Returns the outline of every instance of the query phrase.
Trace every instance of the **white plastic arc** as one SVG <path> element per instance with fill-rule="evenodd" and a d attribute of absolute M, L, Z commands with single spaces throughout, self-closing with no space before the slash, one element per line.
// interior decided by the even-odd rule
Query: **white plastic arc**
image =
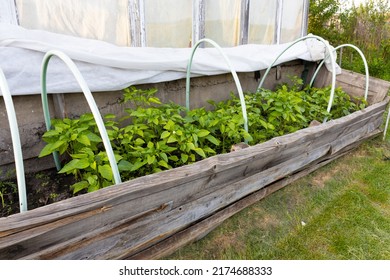
<path fill-rule="evenodd" d="M 345 47 L 350 47 L 354 49 L 358 52 L 362 59 L 364 63 L 365 69 L 365 73 L 366 79 L 365 84 L 366 82 L 365 88 L 365 92 L 364 99 L 367 100 L 369 87 L 369 75 L 368 64 L 366 59 L 363 53 L 359 48 L 354 45 L 350 44 L 343 44 L 333 49 L 336 50 L 341 49 Z M 318 66 L 314 74 L 310 83 L 310 86 L 312 86 L 314 82 L 316 77 L 325 61 L 324 59 Z"/>
<path fill-rule="evenodd" d="M 113 174 L 114 180 L 116 184 L 121 183 L 121 180 L 118 168 L 111 144 L 109 140 L 107 132 L 105 128 L 104 123 L 98 108 L 95 102 L 91 92 L 87 84 L 74 62 L 64 53 L 59 51 L 54 50 L 46 53 L 43 60 L 42 64 L 41 79 L 41 89 L 42 103 L 44 112 L 44 116 L 47 130 L 51 129 L 51 125 L 49 108 L 48 104 L 47 93 L 46 80 L 48 64 L 52 56 L 56 56 L 62 60 L 66 64 L 73 74 L 80 86 L 91 110 L 98 127 L 104 146 L 106 150 L 109 161 Z M 61 165 L 58 158 L 58 153 L 53 154 L 56 166 L 58 170 L 61 168 Z"/>
<path fill-rule="evenodd" d="M 334 97 L 336 81 L 336 69 L 334 56 L 332 50 L 327 42 L 321 37 L 314 35 L 308 35 L 303 37 L 302 37 L 294 41 L 284 50 L 277 56 L 273 62 L 267 69 L 260 82 L 258 86 L 257 91 L 259 91 L 262 86 L 264 82 L 266 77 L 270 71 L 271 69 L 282 55 L 293 46 L 299 42 L 302 41 L 309 39 L 316 39 L 322 42 L 323 42 L 326 47 L 331 60 L 332 72 L 332 84 L 330 97 L 327 109 L 328 112 L 330 112 L 332 105 Z M 326 122 L 327 118 L 326 119 L 325 117 L 324 122 Z"/>
<path fill-rule="evenodd" d="M 387 116 L 384 130 L 383 135 L 384 133 L 383 138 L 384 141 L 386 138 L 386 136 L 388 128 L 390 116 L 390 108 L 389 108 Z"/>
<path fill-rule="evenodd" d="M 224 59 L 228 66 L 230 70 L 236 85 L 240 100 L 244 122 L 244 128 L 247 133 L 248 131 L 248 121 L 245 100 L 242 88 L 238 77 L 236 72 L 227 56 L 225 54 L 222 49 L 217 43 L 209 39 L 205 38 L 200 40 L 193 46 L 191 56 L 188 63 L 187 67 L 186 86 L 186 107 L 188 111 L 190 108 L 190 76 L 193 58 L 196 51 L 200 44 L 204 42 L 210 43 L 214 47 L 217 49 Z"/>
<path fill-rule="evenodd" d="M 20 137 L 16 115 L 14 106 L 7 82 L 4 73 L 0 68 L 0 87 L 4 100 L 9 123 L 10 128 L 14 154 L 15 162 L 16 174 L 18 186 L 19 203 L 20 207 L 20 212 L 24 212 L 27 211 L 27 200 L 26 189 L 24 168 L 23 161 L 21 145 Z"/>

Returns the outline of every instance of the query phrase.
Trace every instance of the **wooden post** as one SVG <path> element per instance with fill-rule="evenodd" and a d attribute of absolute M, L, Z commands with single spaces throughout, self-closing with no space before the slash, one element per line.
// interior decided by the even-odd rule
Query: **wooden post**
<path fill-rule="evenodd" d="M 303 0 L 303 7 L 301 31 L 301 37 L 306 36 L 308 32 L 308 18 L 309 12 L 310 0 Z"/>
<path fill-rule="evenodd" d="M 275 44 L 280 44 L 281 40 L 282 23 L 283 7 L 283 0 L 277 0 L 276 16 L 275 23 L 274 43 Z"/>
<path fill-rule="evenodd" d="M 249 24 L 249 18 L 250 4 L 250 0 L 243 0 L 241 3 L 241 10 L 240 29 L 240 40 L 239 45 L 248 44 Z"/>
<path fill-rule="evenodd" d="M 146 38 L 145 23 L 144 0 L 129 0 L 129 8 L 128 8 L 130 23 L 130 30 L 131 46 L 134 47 L 145 47 L 146 45 Z"/>
<path fill-rule="evenodd" d="M 204 0 L 194 0 L 193 3 L 193 16 L 192 23 L 193 21 L 192 39 L 191 46 L 195 45 L 198 41 L 204 38 L 205 38 L 205 5 Z"/>

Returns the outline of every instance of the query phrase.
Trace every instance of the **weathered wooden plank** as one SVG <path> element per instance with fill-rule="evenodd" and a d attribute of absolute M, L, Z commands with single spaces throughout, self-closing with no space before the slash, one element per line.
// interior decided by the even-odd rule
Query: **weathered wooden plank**
<path fill-rule="evenodd" d="M 231 174 L 232 171 L 228 168 L 227 164 L 233 164 L 234 171 L 244 172 L 239 166 L 248 163 L 254 163 L 257 169 L 251 170 L 246 166 L 244 166 L 245 174 L 251 174 L 251 172 L 257 172 L 262 168 L 267 168 L 301 152 L 301 148 L 303 149 L 314 148 L 311 142 L 316 139 L 317 143 L 328 143 L 330 139 L 323 136 L 324 132 L 318 134 L 311 132 L 314 128 L 309 128 L 305 134 L 301 133 L 297 133 L 295 141 L 288 136 L 275 138 L 275 144 L 271 143 L 271 147 L 262 148 L 258 148 L 228 155 L 202 162 L 202 168 L 193 170 L 183 170 L 185 174 L 182 178 L 187 179 L 187 184 L 192 186 L 194 193 L 188 193 L 189 196 L 199 193 L 202 189 L 194 188 L 194 183 L 186 174 L 193 171 L 199 176 L 204 176 L 206 182 L 201 182 L 199 187 L 206 187 L 211 185 L 207 183 L 210 176 L 214 176 L 214 181 L 216 185 L 222 183 L 215 177 L 217 172 L 221 173 L 222 169 L 226 168 L 226 172 Z M 105 196 L 103 190 L 97 198 L 105 204 L 97 205 L 93 198 L 89 198 L 87 202 L 79 198 L 66 201 L 65 208 L 72 204 L 74 207 L 70 209 L 73 218 L 80 213 L 112 207 L 121 203 L 130 202 L 133 197 L 128 197 L 126 201 L 116 201 L 114 194 L 110 189 Z M 166 175 L 163 181 L 159 173 L 155 181 L 153 176 L 146 177 L 139 182 L 133 181 L 128 183 L 131 187 L 130 192 L 140 186 L 144 188 L 149 185 L 154 186 L 154 191 L 158 188 L 160 181 L 165 184 L 170 182 L 165 180 L 172 178 L 178 186 L 181 182 L 177 175 L 174 177 Z M 55 214 L 56 209 L 51 209 L 50 214 L 55 222 L 60 216 L 62 220 L 66 216 L 65 213 Z M 30 226 L 34 226 L 34 217 L 21 217 L 23 222 Z M 345 128 L 338 134 L 332 133 L 334 138 L 338 138 L 340 133 L 347 133 L 346 128 Z M 164 202 L 162 202 L 158 205 L 153 205 L 146 207 L 146 212 L 150 209 L 156 208 Z M 121 197 L 125 194 L 120 190 L 116 190 L 117 197 Z M 5 235 L 7 231 L 0 226 L 2 235 Z M 261 167 L 256 165 L 256 160 L 265 166 Z M 143 196 L 138 194 L 134 196 L 138 200 Z M 147 201 L 140 201 L 142 205 L 148 205 Z M 363 123 L 354 122 L 354 125 L 361 126 Z M 148 201 L 151 201 L 150 194 L 148 192 Z M 106 197 L 111 197 L 110 201 L 106 201 Z M 247 162 L 241 161 L 245 156 Z M 77 207 L 81 208 L 80 212 L 76 211 Z M 45 208 L 40 209 L 46 214 Z M 370 121 L 370 117 L 364 121 Z M 290 145 L 294 149 L 288 149 Z M 122 189 L 126 192 L 130 189 Z M 34 214 L 31 210 L 28 214 Z M 125 215 L 131 215 L 127 211 Z M 137 214 L 141 211 L 137 209 Z M 232 179 L 228 177 L 229 182 Z M 60 207 L 61 203 L 56 206 Z M 236 178 L 235 174 L 232 178 Z M 16 226 L 16 222 L 12 225 Z M 319 142 L 319 137 L 322 142 Z M 39 213 L 37 218 L 40 218 Z M 48 222 L 53 221 L 49 219 Z"/>
<path fill-rule="evenodd" d="M 249 177 L 262 171 L 276 166 L 292 155 L 304 153 L 308 150 L 314 151 L 316 147 L 321 148 L 324 143 L 328 143 L 337 139 L 351 127 L 369 123 L 372 117 L 382 113 L 387 103 L 376 105 L 341 119 L 330 122 L 324 125 L 300 131 L 296 133 L 274 139 L 268 142 L 228 155 L 222 155 L 205 160 L 200 163 L 159 174 L 152 175 L 124 183 L 122 187 L 118 186 L 102 190 L 96 193 L 78 197 L 58 204 L 45 207 L 0 220 L 0 258 L 11 256 L 18 257 L 33 256 L 35 251 L 41 251 L 49 247 L 42 256 L 54 255 L 53 247 L 57 249 L 57 257 L 59 251 L 67 252 L 62 246 L 72 244 L 76 246 L 86 240 L 96 240 L 101 234 L 117 234 L 118 229 L 126 231 L 130 229 L 122 225 L 124 221 L 130 226 L 148 221 L 149 217 L 161 208 L 178 210 L 183 203 L 206 199 L 207 195 L 211 196 L 217 191 L 223 191 L 226 184 L 239 183 L 241 178 Z M 114 249 L 104 256 L 114 256 L 119 254 L 114 245 Z M 102 239 L 102 244 L 115 241 L 116 237 L 109 241 Z M 92 249 L 103 257 L 101 251 L 109 246 L 100 250 Z M 141 241 L 137 247 L 144 246 Z M 171 232 L 167 231 L 160 238 Z M 295 154 L 289 150 L 296 150 Z M 53 244 L 60 244 L 58 248 Z M 176 225 L 176 230 L 181 228 Z"/>
<path fill-rule="evenodd" d="M 334 154 L 346 147 L 358 141 L 362 138 L 362 135 L 369 135 L 379 127 L 380 127 L 381 123 L 383 122 L 382 115 L 379 114 L 374 117 L 373 117 L 371 122 L 352 131 L 348 131 L 348 133 L 345 133 L 344 136 L 336 140 L 332 143 L 331 154 Z"/>
<path fill-rule="evenodd" d="M 125 249 L 135 251 L 157 239 L 172 233 L 224 207 L 269 183 L 280 179 L 289 174 L 298 168 L 305 166 L 314 160 L 327 154 L 331 146 L 327 145 L 303 154 L 299 157 L 292 159 L 272 168 L 267 169 L 259 173 L 232 184 L 228 184 L 214 192 L 195 200 L 191 200 L 177 208 L 165 213 L 159 213 L 153 216 L 134 223 L 126 223 L 125 228 L 121 225 L 116 229 L 112 230 L 111 235 L 104 239 L 101 237 L 101 233 L 97 232 L 93 243 L 86 244 L 82 235 L 72 242 L 63 243 L 61 248 L 57 247 L 42 251 L 35 255 L 28 256 L 28 258 L 53 258 L 52 251 L 57 255 L 60 249 L 72 252 L 61 257 L 66 259 L 83 258 L 112 258 L 118 255 L 120 259 L 121 254 Z M 99 255 L 94 255 L 95 252 L 99 252 Z"/>
<path fill-rule="evenodd" d="M 336 83 L 337 87 L 341 87 L 344 91 L 356 97 L 364 97 L 365 91 L 365 75 L 346 70 L 343 69 L 341 74 L 336 76 Z M 390 86 L 390 82 L 379 79 L 373 77 L 369 77 L 369 83 L 368 100 L 369 104 L 374 104 L 383 100 L 387 96 Z M 320 71 L 313 86 L 320 87 L 324 87 L 331 84 L 331 74 L 324 66 Z"/>
<path fill-rule="evenodd" d="M 280 166 L 268 169 L 260 173 L 255 175 L 256 179 L 256 185 L 251 185 L 247 178 L 239 183 L 239 188 L 235 188 L 234 184 L 211 195 L 218 200 L 214 201 L 212 197 L 203 197 L 201 202 L 199 200 L 190 203 L 201 209 L 194 210 L 188 209 L 184 211 L 182 206 L 178 213 L 175 214 L 181 217 L 172 218 L 172 213 L 167 214 L 168 216 L 164 218 L 160 217 L 157 220 L 164 225 L 169 225 L 170 230 L 174 226 L 169 222 L 173 220 L 177 223 L 175 227 L 180 227 L 186 223 L 191 223 L 202 217 L 202 216 L 191 217 L 196 220 L 181 220 L 182 218 L 189 219 L 181 212 L 190 213 L 194 216 L 194 213 L 202 213 L 199 215 L 207 215 L 210 211 L 214 211 L 211 205 L 213 202 L 216 207 L 223 207 L 225 203 L 231 203 L 257 189 L 247 189 L 248 187 L 257 188 L 262 185 L 266 185 L 270 182 L 276 181 L 281 178 L 273 176 L 285 176 L 311 162 L 315 159 L 321 158 L 321 156 L 315 155 L 311 158 L 308 154 L 303 154 L 300 159 L 305 160 L 300 164 L 299 159 L 291 159 Z M 138 237 L 144 240 L 144 242 L 150 242 L 150 240 L 155 240 L 157 236 L 160 237 L 168 230 L 155 225 L 156 219 L 151 221 L 144 221 L 137 227 L 143 231 L 139 233 Z M 120 235 L 122 240 L 130 231 L 132 233 L 131 240 L 132 242 L 136 242 L 137 238 L 136 235 L 137 229 L 130 226 L 123 232 L 116 232 L 113 236 L 114 241 L 110 242 L 101 242 L 102 247 L 106 250 L 113 244 L 117 244 L 116 240 Z M 87 255 L 92 257 L 94 251 L 95 253 L 98 247 L 98 242 L 93 242 L 93 245 Z M 128 243 L 132 250 L 137 250 L 137 243 Z M 82 258 L 86 256 L 70 254 L 69 258 Z M 322 147 L 321 151 L 327 153 L 330 147 Z M 54 257 L 49 252 L 43 258 Z M 149 233 L 145 236 L 145 227 L 153 227 L 146 231 Z M 362 133 L 366 133 L 367 129 L 361 128 Z M 75 246 L 80 246 L 81 241 L 77 241 Z M 121 243 L 120 250 L 124 250 L 124 245 Z M 65 250 L 69 250 L 69 245 L 68 243 Z M 83 248 L 83 252 L 84 254 L 87 248 Z M 54 250 L 58 253 L 59 247 Z M 251 176 L 249 180 L 254 180 Z M 206 204 L 206 209 L 202 206 Z M 98 250 L 100 255 L 102 251 Z M 70 250 L 74 253 L 74 250 Z M 37 256 L 29 256 L 33 257 Z"/>
<path fill-rule="evenodd" d="M 189 227 L 148 248 L 133 255 L 126 256 L 125 258 L 135 260 L 160 259 L 173 253 L 180 248 L 203 237 L 218 226 L 227 219 L 231 217 L 235 214 L 288 185 L 320 168 L 338 158 L 343 156 L 358 146 L 361 142 L 374 137 L 381 133 L 381 131 L 377 130 L 367 137 L 351 144 L 347 148 L 332 155 L 327 159 L 314 164 L 290 176 L 271 184 L 260 190 L 247 196 L 227 207 Z"/>
<path fill-rule="evenodd" d="M 265 143 L 242 150 L 238 153 L 221 155 L 204 160 L 200 163 L 195 163 L 194 165 L 181 167 L 179 176 L 169 176 L 172 173 L 177 173 L 178 168 L 173 171 L 171 170 L 164 173 L 154 174 L 126 182 L 120 185 L 103 189 L 96 193 L 87 194 L 82 196 L 69 199 L 67 201 L 58 203 L 37 209 L 24 213 L 0 219 L 0 232 L 7 231 L 7 220 L 12 221 L 14 225 L 21 226 L 33 226 L 42 222 L 41 215 L 45 215 L 49 222 L 56 219 L 66 217 L 68 213 L 72 215 L 82 212 L 88 209 L 95 209 L 99 207 L 103 207 L 107 204 L 111 205 L 113 201 L 129 192 L 136 198 L 141 197 L 140 192 L 148 193 L 153 190 L 146 189 L 146 186 L 150 186 L 156 192 L 160 191 L 159 186 L 174 181 L 179 184 L 195 180 L 203 176 L 209 176 L 215 173 L 215 169 L 220 172 L 223 169 L 227 169 L 246 162 L 252 162 L 256 154 L 261 154 L 257 157 L 262 158 L 286 148 L 291 147 L 299 148 L 300 144 L 307 145 L 307 142 L 317 138 L 322 138 L 323 134 L 328 134 L 331 125 L 335 130 L 344 129 L 351 124 L 363 119 L 370 121 L 371 114 L 379 113 L 383 111 L 388 101 L 384 101 L 368 108 L 350 115 L 341 119 L 329 122 L 321 126 L 304 129 L 293 134 L 275 138 Z M 131 189 L 122 188 L 121 186 L 131 186 Z M 108 197 L 112 198 L 108 201 L 105 199 Z M 50 207 L 50 213 L 46 210 Z M 165 173 L 166 176 L 160 176 Z M 38 221 L 34 220 L 37 217 Z M 74 207 L 67 207 L 70 205 Z"/>
<path fill-rule="evenodd" d="M 258 174 L 258 178 L 249 178 L 244 181 L 246 182 L 239 182 L 241 183 L 239 187 L 231 192 L 229 192 L 229 190 L 223 190 L 220 195 L 217 193 L 214 195 L 217 197 L 221 197 L 221 198 L 224 202 L 229 201 L 229 195 L 235 196 L 232 192 L 234 192 L 238 190 L 236 189 L 241 189 L 247 187 L 251 185 L 250 181 L 254 184 L 260 184 L 258 185 L 268 184 L 266 183 L 269 178 L 272 182 L 278 179 L 270 179 L 271 175 L 269 174 L 279 174 L 277 169 L 271 170 L 273 169 L 270 170 L 265 171 L 270 173 L 268 174 Z M 137 246 L 133 245 L 128 253 L 133 250 L 138 250 Z M 187 209 L 187 212 L 196 213 L 192 208 L 191 212 L 190 209 Z M 151 229 L 148 231 L 153 232 L 158 231 L 158 229 Z M 158 219 L 165 225 L 163 217 L 162 219 Z M 167 222 L 171 222 L 169 221 L 172 220 L 172 216 L 170 216 Z M 285 171 L 285 167 L 281 167 L 280 169 L 284 171 Z M 291 167 L 291 162 L 289 165 L 288 162 L 286 166 Z M 209 199 L 204 200 L 209 203 L 211 203 Z M 147 238 L 147 240 L 156 240 L 152 238 L 151 238 Z M 236 201 L 237 198 L 234 198 L 230 201 Z M 197 202 L 196 205 L 202 204 L 202 202 Z M 377 134 L 379 132 L 375 131 L 373 134 Z M 179 224 L 183 224 L 183 222 L 179 222 Z M 263 182 L 264 178 L 267 178 Z M 371 135 L 370 133 L 370 138 L 372 135 L 372 133 Z M 154 223 L 150 223 L 148 224 L 152 224 Z M 351 144 L 354 145 L 354 143 Z M 161 237 L 161 235 L 158 236 Z"/>
<path fill-rule="evenodd" d="M 344 91 L 349 92 L 353 92 L 355 96 L 364 97 L 365 89 L 366 86 L 365 81 L 365 75 L 359 74 L 360 73 L 355 73 L 351 71 L 343 70 L 343 73 L 337 77 L 338 86 L 342 87 Z M 389 82 L 378 79 L 373 77 L 369 77 L 368 103 L 372 104 L 376 103 L 384 99 L 387 95 L 390 84 Z"/>

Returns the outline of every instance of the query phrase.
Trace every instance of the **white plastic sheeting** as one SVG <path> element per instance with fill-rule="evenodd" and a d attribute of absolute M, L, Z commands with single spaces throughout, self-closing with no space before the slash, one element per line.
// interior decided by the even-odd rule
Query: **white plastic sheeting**
<path fill-rule="evenodd" d="M 48 50 L 61 50 L 73 59 L 76 63 L 92 91 L 100 91 L 119 90 L 131 85 L 176 80 L 185 77 L 187 65 L 191 52 L 191 48 L 141 48 L 121 47 L 101 41 L 76 37 L 36 30 L 28 30 L 18 26 L 6 24 L 0 24 L 0 66 L 4 71 L 9 84 L 10 90 L 13 95 L 40 94 L 40 70 L 43 57 Z M 251 44 L 228 48 L 223 49 L 237 72 L 251 72 L 267 68 L 273 61 L 289 44 L 273 45 L 256 45 Z M 231 71 L 215 48 L 204 48 L 197 51 L 192 66 L 192 72 L 194 76 L 228 73 Z M 48 74 L 48 93 L 80 92 L 80 90 L 72 75 L 63 63 L 54 59 L 50 62 Z M 281 57 L 279 63 L 290 61 L 296 59 L 302 59 L 311 61 L 325 58 L 325 46 L 317 40 L 308 40 L 295 45 Z"/>
<path fill-rule="evenodd" d="M 177 47 L 188 47 L 194 34 L 201 33 L 202 36 L 196 39 L 211 38 L 223 47 L 230 47 L 245 43 L 270 44 L 290 42 L 306 34 L 305 17 L 309 0 L 82 0 L 0 0 L 0 22 L 17 24 L 16 12 L 18 13 L 20 26 L 30 29 L 36 29 L 92 39 L 96 39 L 122 46 Z M 196 11 L 200 5 L 203 9 L 198 17 Z M 243 33 L 247 40 L 242 41 Z"/>
<path fill-rule="evenodd" d="M 303 24 L 304 10 L 304 6 L 297 3 L 304 3 L 301 1 L 283 1 L 282 21 L 281 26 L 282 26 L 281 31 L 281 43 L 285 43 L 293 41 L 298 38 L 302 36 L 301 31 L 301 27 Z"/>
<path fill-rule="evenodd" d="M 39 29 L 69 35 L 101 40 L 124 46 L 130 46 L 130 32 L 128 6 L 128 0 L 65 0 L 15 0 L 18 11 L 21 26 L 31 29 Z"/>
<path fill-rule="evenodd" d="M 205 38 L 213 38 L 214 41 L 218 42 L 219 45 L 223 47 L 235 46 L 240 44 L 240 32 L 241 28 L 240 24 L 241 6 L 241 1 L 231 0 L 218 1 L 212 0 L 205 0 L 205 9 L 206 13 L 205 18 Z"/>
<path fill-rule="evenodd" d="M 165 0 L 164 1 L 158 0 L 144 0 L 146 39 L 147 45 L 155 47 L 186 47 L 191 46 L 192 30 L 192 8 L 191 1 Z"/>
<path fill-rule="evenodd" d="M 256 44 L 270 44 L 274 43 L 274 39 L 276 30 L 276 17 L 277 1 L 269 1 L 265 6 L 263 1 L 251 1 L 250 5 L 249 22 L 249 43 Z M 267 16 L 261 16 L 265 14 Z"/>

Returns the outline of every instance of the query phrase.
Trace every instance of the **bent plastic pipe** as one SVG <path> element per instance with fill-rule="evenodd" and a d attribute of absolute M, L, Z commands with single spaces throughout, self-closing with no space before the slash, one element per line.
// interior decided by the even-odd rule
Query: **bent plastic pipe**
<path fill-rule="evenodd" d="M 386 138 L 387 131 L 390 117 L 390 106 L 388 112 L 387 116 L 384 130 L 383 135 L 383 140 L 387 139 Z"/>
<path fill-rule="evenodd" d="M 311 39 L 316 39 L 324 43 L 328 51 L 331 60 L 332 72 L 332 84 L 330 98 L 327 109 L 328 112 L 330 112 L 333 102 L 335 90 L 336 80 L 336 69 L 334 57 L 333 53 L 330 47 L 325 40 L 321 37 L 314 35 L 308 35 L 294 41 L 285 49 L 279 54 L 273 62 L 267 69 L 265 73 L 258 86 L 257 91 L 259 91 L 262 86 L 264 82 L 266 77 L 274 65 L 283 54 L 293 46 L 299 42 L 304 40 Z M 327 118 L 326 119 L 325 117 L 324 122 L 326 122 Z"/>
<path fill-rule="evenodd" d="M 116 161 L 108 135 L 98 108 L 95 102 L 91 92 L 88 86 L 74 62 L 66 55 L 62 52 L 58 51 L 50 51 L 45 54 L 42 64 L 41 79 L 42 98 L 42 102 L 47 130 L 51 129 L 50 113 L 48 105 L 46 81 L 48 64 L 52 56 L 56 56 L 60 58 L 68 67 L 71 71 L 79 84 L 82 90 L 90 108 L 96 122 L 105 147 L 112 171 L 113 172 L 114 180 L 116 184 L 121 183 L 121 179 Z M 54 157 L 57 169 L 61 168 L 57 153 L 54 153 Z"/>
<path fill-rule="evenodd" d="M 196 51 L 199 46 L 202 42 L 208 42 L 219 51 L 222 56 L 230 69 L 232 75 L 236 85 L 240 100 L 244 122 L 244 128 L 247 133 L 248 131 L 248 121 L 245 102 L 243 91 L 238 77 L 236 72 L 233 67 L 228 58 L 224 53 L 221 47 L 217 43 L 209 39 L 205 38 L 200 40 L 196 43 L 192 49 L 192 53 L 189 61 L 187 66 L 186 87 L 186 107 L 188 111 L 190 108 L 190 76 L 193 58 Z"/>
<path fill-rule="evenodd" d="M 24 212 L 27 211 L 27 200 L 25 178 L 24 169 L 20 137 L 14 106 L 12 99 L 6 79 L 4 73 L 0 68 L 0 87 L 4 100 L 9 123 L 10 128 L 13 147 L 14 156 L 15 160 L 16 174 L 18 186 L 19 203 L 20 207 L 20 212 Z"/>
<path fill-rule="evenodd" d="M 364 98 L 366 101 L 368 97 L 369 83 L 369 73 L 368 64 L 366 59 L 363 53 L 359 48 L 354 45 L 350 44 L 342 44 L 334 49 L 335 51 L 344 47 L 350 47 L 354 49 L 358 52 L 362 59 L 364 63 L 365 69 L 365 74 L 366 78 L 365 85 L 365 93 Z M 310 87 L 312 86 L 318 73 L 325 61 L 324 59 L 318 66 L 312 78 L 310 83 Z"/>

